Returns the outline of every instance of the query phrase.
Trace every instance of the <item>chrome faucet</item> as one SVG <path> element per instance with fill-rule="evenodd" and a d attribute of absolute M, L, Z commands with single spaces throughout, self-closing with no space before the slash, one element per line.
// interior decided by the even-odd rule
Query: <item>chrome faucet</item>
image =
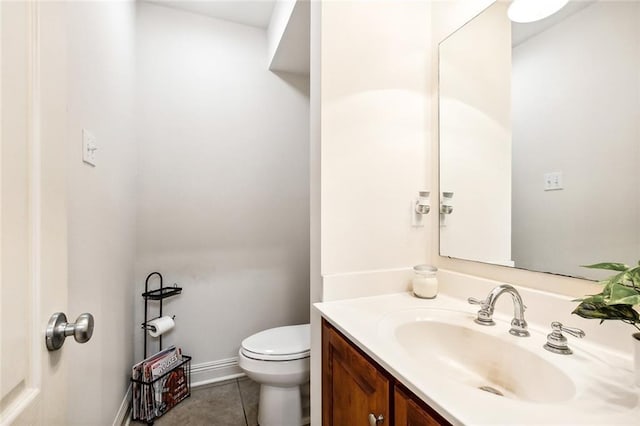
<path fill-rule="evenodd" d="M 475 322 L 481 325 L 489 326 L 496 325 L 492 317 L 497 299 L 504 293 L 509 293 L 512 297 L 514 308 L 514 317 L 511 322 L 510 334 L 520 337 L 526 337 L 530 335 L 527 329 L 527 323 L 524 317 L 525 306 L 519 293 L 512 285 L 504 284 L 493 288 L 485 300 L 480 300 L 473 298 L 468 298 L 468 303 L 476 305 L 481 305 L 481 309 L 478 312 Z"/>

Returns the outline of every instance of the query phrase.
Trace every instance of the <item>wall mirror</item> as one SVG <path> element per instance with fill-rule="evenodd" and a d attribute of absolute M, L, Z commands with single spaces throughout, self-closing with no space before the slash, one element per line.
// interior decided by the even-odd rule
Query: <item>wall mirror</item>
<path fill-rule="evenodd" d="M 525 24 L 512 22 L 507 17 L 508 2 L 495 2 L 439 45 L 439 115 L 440 191 L 453 193 L 440 216 L 440 255 L 537 271 L 594 279 L 603 278 L 599 271 L 584 269 L 580 265 L 613 260 L 634 265 L 640 258 L 640 1 L 582 1 L 571 1 L 557 13 L 540 21 Z"/>

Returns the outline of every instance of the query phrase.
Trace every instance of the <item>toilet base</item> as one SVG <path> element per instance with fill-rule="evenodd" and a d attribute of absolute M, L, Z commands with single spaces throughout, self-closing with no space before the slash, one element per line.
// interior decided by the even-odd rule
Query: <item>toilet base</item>
<path fill-rule="evenodd" d="M 298 385 L 290 387 L 278 387 L 262 384 L 260 388 L 260 394 L 258 412 L 258 422 L 260 426 L 301 426 L 302 414 L 300 388 Z"/>

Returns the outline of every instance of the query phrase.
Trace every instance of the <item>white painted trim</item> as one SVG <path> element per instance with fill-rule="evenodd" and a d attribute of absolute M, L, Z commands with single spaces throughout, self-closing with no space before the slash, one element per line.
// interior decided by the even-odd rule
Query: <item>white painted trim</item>
<path fill-rule="evenodd" d="M 37 398 L 40 394 L 40 389 L 29 388 L 21 392 L 20 396 L 14 401 L 4 410 L 0 414 L 0 426 L 6 426 L 11 425 L 25 411 Z"/>
<path fill-rule="evenodd" d="M 42 333 L 40 329 L 40 288 L 41 284 L 40 273 L 40 170 L 40 84 L 40 37 L 39 26 L 40 12 L 38 2 L 30 2 L 25 6 L 26 22 L 27 63 L 26 67 L 27 79 L 27 147 L 28 157 L 27 164 L 29 211 L 29 238 L 30 242 L 29 257 L 29 290 L 28 309 L 31 320 L 30 327 L 30 345 L 27 372 L 24 378 L 24 388 L 9 405 L 0 411 L 0 425 L 9 425 L 34 406 L 41 394 L 42 374 L 41 358 L 42 354 Z M 0 52 L 0 74 L 1 72 L 1 62 L 2 52 Z"/>
<path fill-rule="evenodd" d="M 192 384 L 192 389 L 196 389 L 201 387 L 205 387 L 214 384 L 228 381 L 244 377 L 247 375 L 244 373 L 237 373 L 235 374 L 227 375 L 197 382 Z"/>
<path fill-rule="evenodd" d="M 244 372 L 240 368 L 238 364 L 238 357 L 232 357 L 234 358 L 229 358 L 192 365 L 191 372 L 191 384 L 192 388 L 195 388 L 219 382 L 233 379 L 245 376 Z"/>
<path fill-rule="evenodd" d="M 41 290 L 42 286 L 41 271 L 41 261 L 42 253 L 41 249 L 42 235 L 41 225 L 42 221 L 41 201 L 42 197 L 41 178 L 41 157 L 40 110 L 41 106 L 40 89 L 40 11 L 38 2 L 31 2 L 28 7 L 29 17 L 29 40 L 30 58 L 28 63 L 29 83 L 29 132 L 28 136 L 30 168 L 29 172 L 31 243 L 31 281 L 30 285 L 32 330 L 31 363 L 31 375 L 27 386 L 40 389 L 43 379 L 42 363 L 43 347 L 41 325 L 42 327 L 42 309 Z"/>
<path fill-rule="evenodd" d="M 2 146 L 3 122 L 2 118 L 3 114 L 2 89 L 2 52 L 2 44 L 0 41 L 0 170 L 2 166 Z M 3 195 L 2 186 L 2 173 L 0 173 L 0 206 L 2 206 Z M 3 334 L 1 326 L 0 329 L 0 353 L 3 353 Z M 0 409 L 0 425 L 5 425 L 3 420 L 6 410 Z M 3 269 L 2 260 L 2 244 L 0 244 L 0 275 Z M 0 5 L 0 38 L 2 35 L 2 5 Z M 2 208 L 0 208 L 0 235 L 2 235 Z M 2 306 L 3 294 L 0 290 L 0 306 Z M 0 277 L 0 286 L 2 286 L 2 281 Z M 0 402 L 1 402 L 4 397 L 0 397 Z"/>
<path fill-rule="evenodd" d="M 131 383 L 128 387 L 124 397 L 114 420 L 112 426 L 123 426 L 127 424 L 129 419 L 130 409 L 130 404 L 132 393 L 132 388 Z"/>

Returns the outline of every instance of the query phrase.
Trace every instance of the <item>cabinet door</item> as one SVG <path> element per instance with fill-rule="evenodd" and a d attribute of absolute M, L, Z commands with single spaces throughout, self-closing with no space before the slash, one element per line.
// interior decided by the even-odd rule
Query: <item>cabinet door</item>
<path fill-rule="evenodd" d="M 381 371 L 334 329 L 323 320 L 323 352 L 322 356 L 323 368 L 323 426 L 348 426 L 369 425 L 369 415 L 373 414 L 377 417 L 381 414 L 384 419 L 381 425 L 389 425 L 390 401 L 390 381 Z"/>
<path fill-rule="evenodd" d="M 426 409 L 422 407 L 407 394 L 400 389 L 396 387 L 394 392 L 395 414 L 395 426 L 437 426 L 448 425 L 450 424 L 439 417 L 441 416 L 431 415 Z"/>

